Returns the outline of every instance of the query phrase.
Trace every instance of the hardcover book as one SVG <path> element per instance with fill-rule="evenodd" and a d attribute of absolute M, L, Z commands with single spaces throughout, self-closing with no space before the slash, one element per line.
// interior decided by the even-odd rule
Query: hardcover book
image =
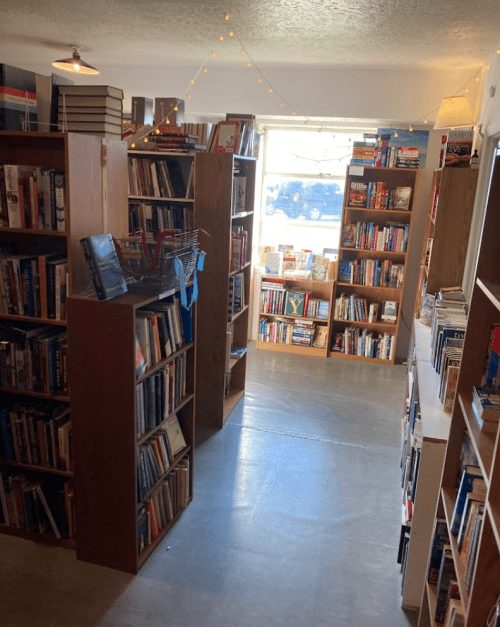
<path fill-rule="evenodd" d="M 304 315 L 305 292 L 298 290 L 289 290 L 287 293 L 285 309 L 285 315 L 297 316 L 299 317 Z"/>
<path fill-rule="evenodd" d="M 367 192 L 368 184 L 364 182 L 360 182 L 351 180 L 349 190 L 349 206 L 358 207 L 366 207 Z"/>
<path fill-rule="evenodd" d="M 220 153 L 236 153 L 239 143 L 239 139 L 241 123 L 238 121 L 223 121 L 218 123 L 216 133 L 213 152 Z"/>
<path fill-rule="evenodd" d="M 412 189 L 411 187 L 396 187 L 393 200 L 393 209 L 398 210 L 409 210 L 411 197 Z"/>
<path fill-rule="evenodd" d="M 128 289 L 120 264 L 111 233 L 89 236 L 80 240 L 86 261 L 89 268 L 96 293 L 99 299 L 103 300 L 111 298 L 127 293 Z"/>

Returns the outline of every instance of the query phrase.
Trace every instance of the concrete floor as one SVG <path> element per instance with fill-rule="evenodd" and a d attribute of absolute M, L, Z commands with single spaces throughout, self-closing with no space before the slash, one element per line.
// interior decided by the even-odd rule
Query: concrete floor
<path fill-rule="evenodd" d="M 195 498 L 177 524 L 136 577 L 76 561 L 74 553 L 0 535 L 0 624 L 4 627 L 330 627 L 406 627 L 416 622 L 400 608 L 400 573 L 396 561 L 400 514 L 400 424 L 405 388 L 405 367 L 391 367 L 249 350 L 247 393 L 222 431 L 201 433 L 196 455 Z"/>

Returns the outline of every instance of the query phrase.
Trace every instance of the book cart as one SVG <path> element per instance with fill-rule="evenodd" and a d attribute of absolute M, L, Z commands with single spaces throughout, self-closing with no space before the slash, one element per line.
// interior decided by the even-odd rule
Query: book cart
<path fill-rule="evenodd" d="M 419 317 L 421 301 L 425 293 L 434 294 L 444 287 L 461 287 L 467 250 L 478 175 L 478 170 L 467 168 L 448 168 L 434 170 L 423 245 L 420 269 L 419 285 L 415 307 L 416 316 Z"/>
<path fill-rule="evenodd" d="M 481 430 L 472 407 L 472 387 L 481 385 L 489 346 L 492 325 L 500 323 L 500 284 L 498 276 L 498 264 L 500 260 L 500 241 L 498 237 L 498 226 L 500 219 L 500 147 L 496 147 L 494 155 L 492 174 L 477 262 L 475 279 L 465 336 L 462 361 L 457 386 L 457 394 L 451 418 L 450 435 L 446 451 L 437 516 L 445 519 L 449 532 L 457 496 L 457 482 L 461 476 L 464 438 L 467 431 L 486 486 L 486 496 L 483 519 L 476 536 L 477 546 L 468 570 L 458 549 L 456 534 L 449 533 L 449 544 L 466 627 L 477 627 L 485 625 L 491 609 L 494 605 L 500 592 L 500 452 L 498 448 L 498 431 L 486 432 Z M 435 625 L 436 588 L 426 581 L 423 593 L 419 619 L 419 627 Z M 430 546 L 426 553 L 430 556 Z"/>
<path fill-rule="evenodd" d="M 398 249 L 397 251 L 368 249 L 355 241 L 352 246 L 339 246 L 339 253 L 333 301 L 334 309 L 336 299 L 343 294 L 348 297 L 353 294 L 365 300 L 368 308 L 371 303 L 379 304 L 378 320 L 373 322 L 340 319 L 332 316 L 331 341 L 329 356 L 391 365 L 395 363 L 395 349 L 401 317 L 402 298 L 406 276 L 407 252 L 411 243 L 412 208 L 415 196 L 418 170 L 412 169 L 349 165 L 347 171 L 341 225 L 341 245 L 346 228 L 355 223 L 372 224 L 380 232 L 392 222 L 408 229 L 406 251 Z M 356 207 L 350 198 L 351 184 L 355 183 L 374 186 L 381 183 L 388 193 L 399 187 L 412 188 L 408 210 L 367 208 L 362 202 Z M 342 274 L 342 269 L 348 263 L 364 268 L 396 264 L 401 267 L 403 275 L 399 287 L 377 284 L 369 270 L 356 282 L 356 278 L 349 279 Z M 372 334 L 374 338 L 386 336 L 385 347 L 391 347 L 386 352 L 386 358 L 381 358 L 357 354 L 357 338 Z M 397 303 L 397 317 L 394 323 L 380 321 L 380 314 L 385 300 Z M 338 341 L 341 337 L 345 338 L 343 350 L 338 350 Z M 352 336 L 354 338 L 348 349 L 347 344 Z"/>
<path fill-rule="evenodd" d="M 427 549 L 432 539 L 435 513 L 440 491 L 440 483 L 450 426 L 451 416 L 445 412 L 439 398 L 440 377 L 433 368 L 431 356 L 431 329 L 417 320 L 413 326 L 407 371 L 408 378 L 402 427 L 403 439 L 401 466 L 402 474 L 402 514 L 400 543 L 398 560 L 401 564 L 402 580 L 402 608 L 417 611 L 420 605 L 427 572 Z"/>
<path fill-rule="evenodd" d="M 328 357 L 328 352 L 334 280 L 318 280 L 294 278 L 286 276 L 280 277 L 276 275 L 262 275 L 260 284 L 267 279 L 274 280 L 282 280 L 285 289 L 297 289 L 311 292 L 310 298 L 323 300 L 328 302 L 328 316 L 324 318 L 306 316 L 306 312 L 301 316 L 290 316 L 285 313 L 286 303 L 284 298 L 278 313 L 270 313 L 263 310 L 262 303 L 259 312 L 259 319 L 265 319 L 272 323 L 276 321 L 285 319 L 290 323 L 305 321 L 325 328 L 326 343 L 324 347 L 312 346 L 305 346 L 293 343 L 286 343 L 270 337 L 268 342 L 260 338 L 256 343 L 256 348 L 261 349 L 282 352 L 309 355 L 323 357 Z M 261 290 L 261 294 L 266 295 L 267 290 Z M 259 321 L 259 334 L 261 321 Z"/>
<path fill-rule="evenodd" d="M 15 275 L 2 273 L 0 290 L 10 312 L 14 289 L 17 294 L 16 312 L 21 305 L 24 314 L 0 312 L 4 346 L 14 345 L 8 329 L 17 328 L 24 332 L 15 342 L 16 359 L 11 362 L 16 371 L 0 389 L 2 400 L 2 426 L 0 438 L 1 504 L 4 511 L 0 532 L 68 548 L 75 549 L 74 492 L 73 485 L 74 459 L 70 433 L 74 425 L 65 361 L 72 346 L 67 342 L 64 286 L 52 283 L 46 270 L 52 255 L 61 258 L 67 263 L 66 297 L 89 286 L 89 275 L 79 243 L 80 238 L 105 231 L 121 234 L 127 232 L 126 199 L 126 147 L 124 142 L 73 133 L 18 132 L 1 131 L 0 136 L 0 163 L 40 169 L 30 180 L 30 190 L 23 195 L 30 205 L 25 205 L 24 227 L 0 226 L 0 247 L 9 246 L 18 258 L 29 261 L 29 268 L 16 285 Z M 54 190 L 36 188 L 34 179 L 41 176 L 41 170 L 64 172 L 63 200 L 64 230 L 54 229 L 54 223 L 49 225 L 48 215 L 53 212 Z M 46 328 L 45 337 L 50 337 L 59 330 L 60 342 L 44 343 L 39 328 Z M 57 420 L 55 414 L 63 406 L 71 411 Z M 51 300 L 59 304 L 60 309 L 51 310 Z M 39 218 L 42 211 L 47 215 L 47 221 Z M 64 431 L 64 450 L 60 443 Z M 5 180 L 0 183 L 5 193 Z M 1 201 L 5 210 L 5 195 Z"/>
<path fill-rule="evenodd" d="M 169 356 L 148 367 L 143 375 L 136 374 L 136 319 L 139 310 L 159 302 L 173 302 L 179 289 L 173 289 L 161 294 L 128 293 L 114 299 L 101 301 L 95 296 L 77 295 L 68 299 L 68 322 L 72 351 L 68 362 L 72 385 L 72 409 L 75 425 L 74 429 L 76 512 L 78 530 L 77 557 L 82 560 L 135 574 L 179 517 L 193 495 L 195 356 L 194 341 L 182 345 Z M 175 412 L 177 416 L 186 445 L 170 462 L 163 473 L 143 495 L 140 491 L 140 450 L 157 436 Z M 184 392 L 176 394 L 176 404 L 166 417 L 162 410 L 160 416 L 154 411 L 157 423 L 144 430 L 140 428 L 140 406 L 139 385 L 152 383 L 155 390 L 154 376 L 167 368 L 174 368 L 176 377 L 180 376 L 178 366 L 184 368 L 183 382 Z M 140 513 L 149 501 L 154 500 L 181 466 L 188 469 L 187 482 L 182 488 L 177 484 L 175 489 L 183 490 L 184 497 L 162 523 L 157 519 L 158 533 L 142 546 L 140 538 Z M 156 409 L 164 401 L 156 396 Z"/>
<path fill-rule="evenodd" d="M 200 250 L 206 251 L 205 267 L 199 289 L 197 325 L 198 349 L 196 402 L 204 409 L 197 414 L 197 423 L 204 426 L 222 428 L 228 417 L 245 392 L 246 358 L 245 352 L 238 358 L 227 359 L 228 337 L 228 326 L 232 325 L 233 333 L 232 344 L 243 350 L 248 346 L 249 304 L 251 273 L 252 232 L 253 230 L 256 158 L 227 153 L 198 153 L 195 159 L 195 206 L 194 226 L 199 229 Z M 231 271 L 232 248 L 232 232 L 240 228 L 247 233 L 246 249 L 247 254 L 240 268 Z M 237 312 L 230 311 L 230 289 L 234 277 L 238 277 L 242 283 L 242 308 Z M 239 207 L 235 197 L 235 188 L 243 177 L 246 183 L 244 195 L 240 199 Z"/>

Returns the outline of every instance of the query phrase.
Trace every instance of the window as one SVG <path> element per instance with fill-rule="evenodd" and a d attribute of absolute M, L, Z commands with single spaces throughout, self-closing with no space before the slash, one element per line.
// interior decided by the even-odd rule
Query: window
<path fill-rule="evenodd" d="M 279 245 L 293 246 L 295 250 L 307 249 L 320 254 L 326 248 L 335 250 L 338 246 L 346 167 L 352 155 L 352 141 L 362 141 L 364 129 L 354 133 L 325 130 L 283 129 L 268 129 L 266 136 L 264 159 L 260 230 L 260 246 L 273 246 L 277 249 Z"/>

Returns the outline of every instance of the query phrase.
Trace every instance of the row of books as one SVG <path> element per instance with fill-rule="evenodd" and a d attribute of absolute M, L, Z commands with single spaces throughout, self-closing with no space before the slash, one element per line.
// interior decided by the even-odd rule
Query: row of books
<path fill-rule="evenodd" d="M 186 507 L 189 501 L 189 495 L 190 473 L 189 460 L 186 456 L 179 463 L 166 477 L 158 488 L 147 498 L 139 509 L 137 523 L 137 542 L 139 554 L 158 538 L 163 528 L 181 511 Z"/>
<path fill-rule="evenodd" d="M 47 319 L 66 320 L 66 301 L 68 281 L 68 261 L 63 253 L 33 255 L 25 254 L 6 254 L 0 255 L 0 313 Z"/>
<path fill-rule="evenodd" d="M 343 259 L 339 260 L 338 277 L 338 282 L 352 284 L 372 286 L 379 286 L 395 288 L 401 288 L 403 284 L 405 266 L 402 264 L 396 264 L 389 260 L 371 259 L 363 259 L 356 260 Z"/>
<path fill-rule="evenodd" d="M 373 138 L 375 141 L 354 142 L 351 164 L 370 165 L 377 167 L 395 167 L 414 168 L 419 167 L 419 150 L 417 146 L 406 147 L 404 146 L 389 146 L 389 142 L 392 138 L 391 134 L 381 134 Z"/>
<path fill-rule="evenodd" d="M 312 297 L 312 291 L 288 286 L 285 279 L 275 279 L 263 278 L 261 283 L 260 306 L 260 313 L 323 319 L 326 320 L 329 318 L 329 302 L 325 300 Z"/>
<path fill-rule="evenodd" d="M 5 227 L 40 230 L 66 231 L 65 213 L 65 174 L 63 170 L 45 169 L 34 166 L 0 165 L 0 224 Z"/>
<path fill-rule="evenodd" d="M 58 477 L 43 477 L 21 473 L 12 468 L 2 467 L 0 471 L 0 524 L 33 534 L 47 534 L 59 538 L 74 538 L 74 515 L 73 511 L 74 499 L 73 485 L 71 480 L 64 482 Z"/>
<path fill-rule="evenodd" d="M 264 316 L 260 318 L 259 327 L 259 341 L 264 342 L 283 344 L 307 346 L 312 346 L 322 348 L 326 347 L 328 339 L 328 327 L 323 325 L 318 325 L 314 322 L 310 322 L 306 327 L 304 321 L 296 320 L 291 320 L 287 318 L 277 318 L 270 320 Z"/>
<path fill-rule="evenodd" d="M 129 203 L 129 232 L 133 233 L 140 229 L 146 232 L 157 232 L 164 229 L 189 230 L 194 228 L 193 210 L 192 205 L 184 205 L 180 203 L 164 204 L 136 203 Z"/>
<path fill-rule="evenodd" d="M 192 341 L 192 312 L 180 307 L 180 302 L 178 298 L 173 298 L 173 302 L 163 301 L 157 301 L 137 310 L 135 322 L 137 336 L 144 358 L 146 367 L 152 366 L 167 358 L 184 345 Z"/>
<path fill-rule="evenodd" d="M 261 261 L 265 266 L 265 273 L 268 275 L 279 275 L 305 279 L 320 280 L 326 280 L 334 277 L 334 272 L 335 260 L 323 255 L 315 254 L 310 251 L 295 251 L 291 248 L 287 248 L 283 250 L 274 251 L 274 247 L 261 247 Z"/>
<path fill-rule="evenodd" d="M 393 359 L 395 348 L 395 336 L 390 333 L 379 334 L 363 329 L 352 327 L 348 327 L 342 332 L 336 332 L 332 333 L 331 351 L 371 358 L 375 358 L 389 360 Z"/>
<path fill-rule="evenodd" d="M 198 143 L 198 136 L 190 133 L 179 131 L 171 132 L 172 126 L 159 125 L 154 132 L 149 133 L 148 138 L 148 150 L 152 152 L 158 152 L 174 154 L 178 153 L 189 154 L 197 152 L 205 151 L 205 145 Z"/>
<path fill-rule="evenodd" d="M 230 271 L 232 272 L 241 270 L 249 260 L 250 250 L 249 251 L 248 238 L 249 236 L 248 231 L 244 230 L 241 225 L 231 227 L 230 261 Z"/>
<path fill-rule="evenodd" d="M 242 311 L 246 304 L 245 299 L 245 281 L 244 274 L 240 272 L 229 277 L 229 287 L 228 310 L 228 322 L 232 321 L 234 315 Z"/>
<path fill-rule="evenodd" d="M 191 198 L 193 184 L 194 162 L 191 163 L 188 179 L 184 180 L 179 161 L 171 158 L 163 159 L 129 156 L 128 177 L 128 194 L 135 197 L 174 198 Z"/>
<path fill-rule="evenodd" d="M 244 116 L 249 119 L 241 119 L 243 116 L 238 116 L 239 119 L 232 118 L 232 114 L 226 114 L 226 120 L 222 121 L 213 126 L 207 145 L 207 152 L 226 153 L 232 153 L 244 156 L 254 156 L 254 146 L 255 134 L 254 115 Z"/>
<path fill-rule="evenodd" d="M 33 401 L 28 404 L 17 403 L 0 411 L 0 460 L 9 461 L 65 471 L 72 471 L 72 448 L 70 411 L 68 405 L 38 401 Z"/>
<path fill-rule="evenodd" d="M 186 395 L 187 367 L 187 358 L 185 352 L 165 366 L 137 384 L 136 389 L 136 397 L 137 417 L 136 421 L 137 435 L 141 436 L 148 431 L 159 425 L 172 414 Z"/>
<path fill-rule="evenodd" d="M 397 320 L 398 302 L 394 301 L 384 300 L 381 306 L 375 302 L 368 304 L 367 300 L 354 294 L 347 295 L 343 293 L 336 298 L 334 314 L 334 318 L 338 320 L 346 320 L 370 323 L 374 323 L 378 321 L 379 306 L 381 310 L 380 320 L 386 323 L 395 324 Z"/>
<path fill-rule="evenodd" d="M 409 210 L 411 201 L 412 192 L 412 188 L 408 186 L 399 186 L 394 189 L 388 189 L 385 181 L 374 181 L 368 182 L 362 181 L 358 181 L 351 179 L 349 185 L 348 207 L 361 208 L 365 208 L 377 210 Z"/>
<path fill-rule="evenodd" d="M 53 396 L 68 395 L 69 389 L 67 367 L 67 333 L 65 329 L 47 325 L 39 326 L 19 323 L 15 326 L 1 325 L 0 330 L 0 385 L 6 389 L 27 390 L 47 394 Z"/>
<path fill-rule="evenodd" d="M 246 211 L 246 177 L 242 175 L 238 175 L 233 177 L 232 198 L 232 204 L 231 209 L 232 215 L 243 213 Z"/>
<path fill-rule="evenodd" d="M 156 433 L 144 443 L 139 446 L 137 471 L 138 475 L 138 503 L 142 502 L 148 493 L 164 476 L 175 459 L 175 456 L 187 446 L 181 429 L 177 415 L 174 413 Z"/>
<path fill-rule="evenodd" d="M 383 226 L 372 222 L 352 221 L 344 223 L 342 232 L 341 247 L 346 248 L 353 248 L 363 250 L 390 251 L 391 252 L 406 252 L 408 243 L 409 233 L 409 224 L 388 223 Z"/>
<path fill-rule="evenodd" d="M 191 136 L 195 136 L 197 143 L 206 146 L 214 123 L 208 122 L 200 123 L 184 122 L 180 126 L 179 133 L 187 134 Z"/>

